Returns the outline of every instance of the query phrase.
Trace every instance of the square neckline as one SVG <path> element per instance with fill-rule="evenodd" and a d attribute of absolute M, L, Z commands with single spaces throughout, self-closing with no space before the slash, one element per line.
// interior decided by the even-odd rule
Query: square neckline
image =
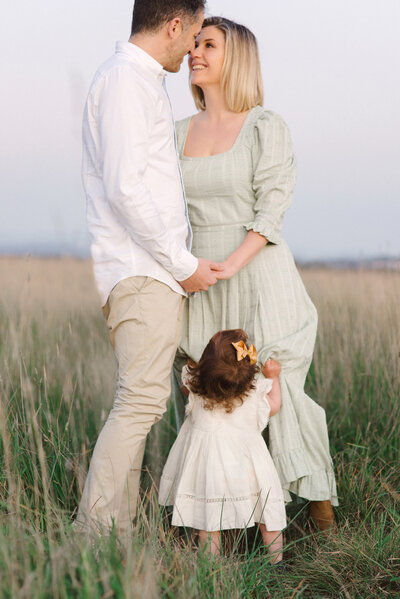
<path fill-rule="evenodd" d="M 204 156 L 188 156 L 184 154 L 184 151 L 186 144 L 190 124 L 194 115 L 187 117 L 187 124 L 185 125 L 186 129 L 185 128 L 184 135 L 182 145 L 182 150 L 180 154 L 180 158 L 186 160 L 201 160 L 213 158 L 220 156 L 224 156 L 229 154 L 234 151 L 239 142 L 248 123 L 250 115 L 252 114 L 254 110 L 258 108 L 262 108 L 261 106 L 257 105 L 251 108 L 248 113 L 232 146 L 226 151 Z"/>

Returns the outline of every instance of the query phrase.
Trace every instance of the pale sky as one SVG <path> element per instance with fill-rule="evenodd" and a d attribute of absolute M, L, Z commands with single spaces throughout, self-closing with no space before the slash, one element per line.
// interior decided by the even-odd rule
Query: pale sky
<path fill-rule="evenodd" d="M 383 255 L 400 256 L 399 210 L 400 138 L 400 0 L 209 0 L 207 13 L 225 16 L 248 26 L 258 38 L 264 78 L 265 107 L 281 114 L 290 127 L 298 163 L 298 181 L 292 205 L 285 218 L 284 235 L 298 260 L 348 257 L 355 258 Z M 81 118 L 88 88 L 96 69 L 114 50 L 116 40 L 128 40 L 133 0 L 58 0 L 43 0 L 39 3 L 9 3 L 2 10 L 1 38 L 2 66 L 0 172 L 0 252 L 48 250 L 86 255 L 88 250 L 85 216 L 85 201 L 80 178 L 81 144 Z M 187 66 L 185 62 L 180 73 L 168 76 L 168 87 L 176 119 L 182 118 L 195 111 L 187 83 Z"/>

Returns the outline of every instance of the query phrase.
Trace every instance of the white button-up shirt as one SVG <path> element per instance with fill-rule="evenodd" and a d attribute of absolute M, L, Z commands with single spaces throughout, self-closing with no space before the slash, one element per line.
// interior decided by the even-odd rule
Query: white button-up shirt
<path fill-rule="evenodd" d="M 122 279 L 133 276 L 148 276 L 163 282 L 179 293 L 186 294 L 178 282 L 190 277 L 197 268 L 198 260 L 190 253 L 191 233 L 177 152 L 171 107 L 164 83 L 165 72 L 160 64 L 139 47 L 129 42 L 118 42 L 115 54 L 98 69 L 90 89 L 83 118 L 83 183 L 87 198 L 87 215 L 95 277 L 103 306 L 112 288 Z"/>

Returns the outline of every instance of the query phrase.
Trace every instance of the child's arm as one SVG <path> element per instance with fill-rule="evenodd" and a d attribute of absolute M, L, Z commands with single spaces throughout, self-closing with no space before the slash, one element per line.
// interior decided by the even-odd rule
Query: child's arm
<path fill-rule="evenodd" d="M 183 395 L 187 398 L 189 395 L 189 389 L 182 383 L 180 386 L 180 390 Z"/>
<path fill-rule="evenodd" d="M 185 398 L 188 398 L 190 391 L 190 390 L 187 385 L 188 376 L 188 372 L 187 368 L 191 365 L 192 361 L 189 359 L 186 365 L 183 367 L 182 372 L 182 378 L 180 388 L 181 393 L 182 393 Z"/>
<path fill-rule="evenodd" d="M 279 410 L 281 406 L 281 391 L 279 379 L 279 375 L 281 371 L 281 367 L 280 363 L 274 360 L 270 359 L 265 362 L 265 364 L 260 368 L 265 377 L 272 380 L 272 387 L 271 391 L 267 395 L 268 400 L 271 409 L 270 414 L 272 416 L 276 414 Z"/>

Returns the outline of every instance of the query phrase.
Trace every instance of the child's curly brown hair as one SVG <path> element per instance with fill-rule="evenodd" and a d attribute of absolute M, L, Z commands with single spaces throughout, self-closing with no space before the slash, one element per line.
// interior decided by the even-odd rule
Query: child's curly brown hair
<path fill-rule="evenodd" d="M 223 407 L 230 414 L 237 405 L 238 400 L 242 403 L 247 394 L 255 387 L 254 378 L 258 370 L 257 364 L 251 364 L 248 356 L 240 361 L 237 360 L 237 352 L 232 343 L 242 341 L 247 344 L 247 335 L 242 329 L 224 330 L 215 334 L 208 343 L 198 363 L 189 359 L 188 366 L 190 380 L 187 384 L 191 391 L 204 399 L 204 408 L 210 410 L 217 406 Z"/>

